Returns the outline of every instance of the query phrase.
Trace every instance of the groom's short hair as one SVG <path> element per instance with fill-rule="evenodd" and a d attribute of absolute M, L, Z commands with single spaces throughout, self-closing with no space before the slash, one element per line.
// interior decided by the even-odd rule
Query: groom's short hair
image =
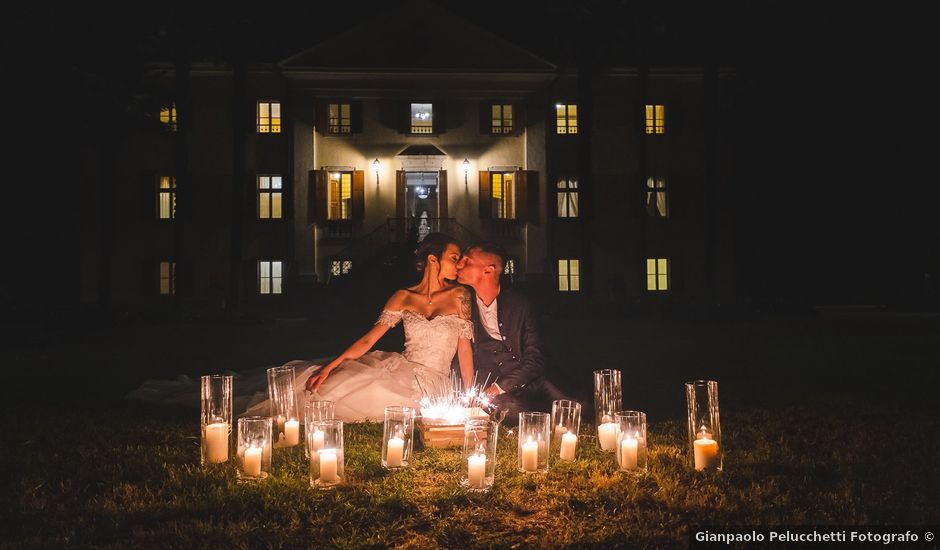
<path fill-rule="evenodd" d="M 507 256 L 506 250 L 500 245 L 491 241 L 477 241 L 468 246 L 465 251 L 465 254 L 475 250 L 495 256 L 497 259 L 495 265 L 496 272 L 499 276 L 503 271 L 506 262 Z"/>

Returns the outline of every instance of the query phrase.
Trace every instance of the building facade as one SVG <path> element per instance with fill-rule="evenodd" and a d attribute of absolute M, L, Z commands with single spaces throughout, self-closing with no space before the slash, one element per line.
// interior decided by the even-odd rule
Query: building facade
<path fill-rule="evenodd" d="M 467 242 L 483 238 L 501 243 L 510 255 L 507 278 L 556 303 L 626 304 L 731 299 L 735 282 L 732 225 L 734 173 L 733 72 L 712 67 L 559 67 L 489 32 L 442 12 L 432 34 L 418 42 L 397 36 L 393 21 L 368 22 L 272 66 L 165 66 L 157 69 L 153 123 L 135 129 L 116 152 L 114 196 L 106 199 L 95 189 L 101 166 L 90 161 L 86 169 L 82 241 L 82 300 L 100 300 L 102 270 L 107 270 L 111 302 L 159 304 L 170 299 L 221 306 L 234 301 L 246 307 L 283 311 L 345 278 L 380 277 L 429 231 L 441 230 Z M 115 229 L 106 247 L 97 236 L 106 216 Z"/>

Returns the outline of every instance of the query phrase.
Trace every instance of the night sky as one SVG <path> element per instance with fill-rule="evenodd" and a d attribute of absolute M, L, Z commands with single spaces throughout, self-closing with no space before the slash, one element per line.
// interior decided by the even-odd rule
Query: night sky
<path fill-rule="evenodd" d="M 922 301 L 927 270 L 938 280 L 938 227 L 933 174 L 923 161 L 934 158 L 934 101 L 926 82 L 937 63 L 927 58 L 928 38 L 924 14 L 876 6 L 865 12 L 783 2 L 726 4 L 723 8 L 619 2 L 442 2 L 446 8 L 560 65 L 581 60 L 586 35 L 596 39 L 597 59 L 630 64 L 638 55 L 639 31 L 649 38 L 647 55 L 655 62 L 701 63 L 711 56 L 740 71 L 743 195 L 753 208 L 742 216 L 744 226 L 738 228 L 743 294 L 757 298 L 814 303 L 917 303 Z M 20 259 L 17 269 L 6 269 L 0 301 L 48 305 L 53 308 L 78 301 L 78 184 L 82 159 L 70 144 L 95 138 L 96 104 L 118 109 L 108 98 L 133 94 L 139 72 L 149 59 L 166 58 L 181 20 L 196 35 L 198 56 L 223 59 L 234 35 L 230 30 L 240 24 L 252 32 L 236 34 L 258 61 L 274 61 L 318 43 L 366 14 L 394 8 L 399 2 L 345 2 L 305 7 L 286 16 L 270 15 L 271 25 L 258 26 L 275 9 L 267 3 L 262 14 L 166 12 L 167 4 L 149 14 L 127 8 L 123 12 L 95 13 L 73 7 L 70 11 L 10 13 L 4 39 L 8 128 L 14 140 L 6 161 L 15 214 L 8 218 L 8 257 Z M 558 20 L 581 22 L 560 28 Z"/>

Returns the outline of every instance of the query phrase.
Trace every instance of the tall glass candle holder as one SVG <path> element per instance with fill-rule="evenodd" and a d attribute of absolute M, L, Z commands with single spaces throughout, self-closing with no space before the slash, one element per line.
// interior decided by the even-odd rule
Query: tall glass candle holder
<path fill-rule="evenodd" d="M 615 415 L 617 426 L 617 439 L 616 452 L 617 462 L 620 470 L 639 472 L 646 471 L 648 464 L 647 439 L 647 429 L 646 414 L 639 411 L 621 411 Z"/>
<path fill-rule="evenodd" d="M 551 418 L 549 413 L 539 412 L 520 412 L 519 416 L 518 437 L 518 466 L 520 471 L 528 473 L 547 472 L 549 463 L 549 454 L 551 431 Z"/>
<path fill-rule="evenodd" d="M 571 400 L 554 400 L 552 406 L 552 417 L 551 421 L 552 437 L 552 452 L 557 453 L 560 460 L 575 460 L 579 433 L 581 412 L 581 404 Z"/>
<path fill-rule="evenodd" d="M 415 409 L 410 407 L 396 406 L 389 406 L 385 407 L 384 430 L 381 463 L 386 469 L 398 469 L 408 467 L 412 453 L 414 434 Z"/>
<path fill-rule="evenodd" d="M 226 462 L 229 457 L 229 446 L 232 422 L 232 385 L 233 377 L 226 375 L 208 375 L 201 377 L 201 464 Z"/>
<path fill-rule="evenodd" d="M 688 425 L 690 460 L 695 470 L 723 470 L 723 450 L 719 418 L 718 385 L 716 381 L 706 380 L 698 380 L 685 383 L 688 409 Z"/>
<path fill-rule="evenodd" d="M 479 492 L 488 491 L 494 483 L 495 477 L 497 439 L 498 431 L 498 423 L 487 419 L 468 419 L 464 427 L 464 440 L 462 456 L 462 463 L 467 465 L 460 483 L 470 491 Z"/>
<path fill-rule="evenodd" d="M 320 420 L 329 420 L 334 418 L 335 410 L 335 402 L 327 400 L 309 400 L 304 405 L 304 434 L 307 439 L 313 439 L 313 441 L 307 441 L 304 447 L 306 458 L 310 459 L 310 449 L 319 450 L 323 445 L 323 437 L 322 432 L 317 432 L 311 428 L 313 422 Z"/>
<path fill-rule="evenodd" d="M 273 438 L 271 417 L 253 416 L 238 418 L 238 443 L 237 452 L 238 458 L 237 477 L 241 480 L 259 480 L 268 477 L 271 467 L 272 446 Z"/>
<path fill-rule="evenodd" d="M 310 458 L 309 463 L 309 477 L 311 486 L 322 489 L 327 489 L 343 483 L 345 478 L 344 463 L 343 421 L 336 419 L 315 421 L 311 424 L 313 429 L 323 434 L 323 446 L 315 450 L 311 447 L 309 451 Z M 308 445 L 312 445 L 313 439 L 306 439 Z"/>
<path fill-rule="evenodd" d="M 604 369 L 594 371 L 594 390 L 595 422 L 597 426 L 598 440 L 601 449 L 606 452 L 615 452 L 616 444 L 616 433 L 617 427 L 615 414 L 622 409 L 622 397 L 621 374 L 619 370 Z"/>
<path fill-rule="evenodd" d="M 271 404 L 271 416 L 275 423 L 274 428 L 274 448 L 290 447 L 299 444 L 301 440 L 299 415 L 297 411 L 296 396 L 294 388 L 295 376 L 294 367 L 285 365 L 267 369 L 269 399 Z"/>

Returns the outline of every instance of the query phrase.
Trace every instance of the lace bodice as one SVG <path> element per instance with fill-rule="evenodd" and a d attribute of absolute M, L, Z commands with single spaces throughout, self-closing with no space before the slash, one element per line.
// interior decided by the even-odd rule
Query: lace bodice
<path fill-rule="evenodd" d="M 404 357 L 410 361 L 421 364 L 433 371 L 449 376 L 452 361 L 457 349 L 458 340 L 460 336 L 473 340 L 473 328 L 472 321 L 460 317 L 456 314 L 439 315 L 430 319 L 419 313 L 411 310 L 395 311 L 383 310 L 376 323 L 393 327 L 403 320 L 405 334 Z"/>

